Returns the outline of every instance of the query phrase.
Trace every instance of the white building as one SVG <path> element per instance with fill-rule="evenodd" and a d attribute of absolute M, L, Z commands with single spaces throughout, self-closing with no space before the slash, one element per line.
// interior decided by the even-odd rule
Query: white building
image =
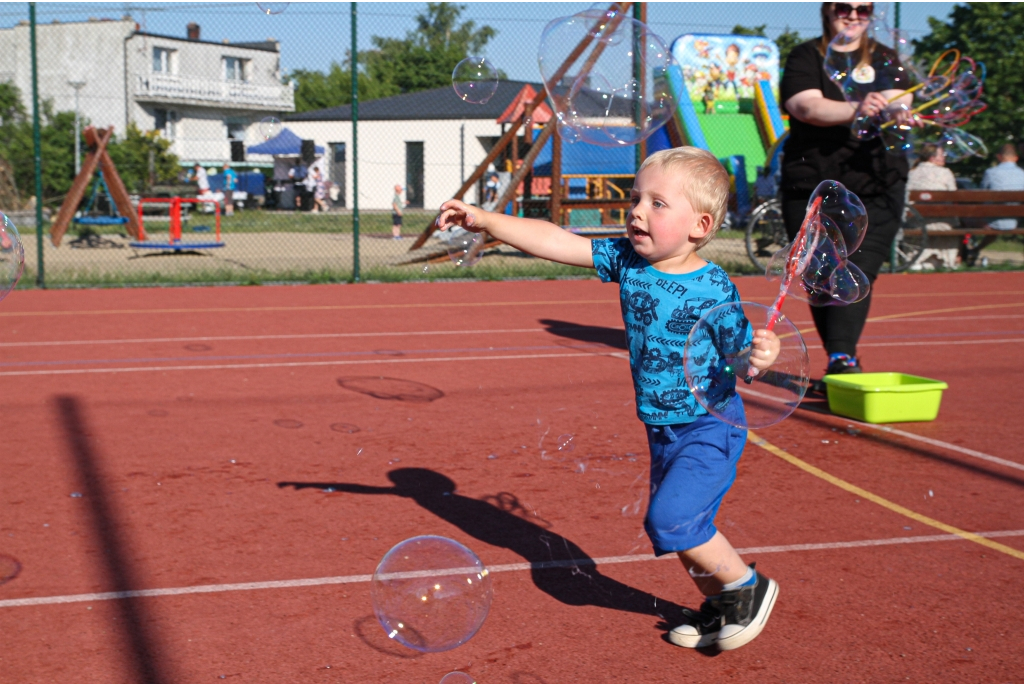
<path fill-rule="evenodd" d="M 502 80 L 493 96 L 483 105 L 470 104 L 461 100 L 450 87 L 399 95 L 360 103 L 358 125 L 360 209 L 385 209 L 391 206 L 395 184 L 405 187 L 405 198 L 412 207 L 436 207 L 451 197 L 485 157 L 511 120 L 522 111 L 524 101 L 529 101 L 540 85 Z M 345 188 L 344 198 L 352 198 L 351 158 L 352 128 L 351 106 L 343 106 L 289 115 L 284 124 L 302 139 L 311 139 L 325 148 L 329 178 Z M 551 115 L 544 104 L 534 117 L 534 124 L 544 124 Z M 465 199 L 470 202 L 480 202 L 476 191 L 470 190 Z M 344 205 L 351 207 L 350 199 Z"/>
<path fill-rule="evenodd" d="M 55 110 L 74 111 L 77 83 L 79 113 L 96 127 L 115 126 L 115 135 L 123 135 L 130 121 L 143 130 L 160 129 L 173 143 L 172 151 L 187 165 L 196 161 L 213 165 L 231 159 L 231 139 L 253 144 L 263 141 L 258 125 L 266 116 L 279 118 L 295 109 L 292 87 L 281 83 L 279 43 L 272 39 L 255 43 L 215 42 L 200 40 L 200 26 L 189 24 L 183 37 L 167 36 L 143 32 L 129 16 L 120 20 L 92 19 L 86 22 L 39 24 L 36 30 L 40 100 L 52 99 Z M 0 31 L 0 82 L 11 81 L 21 90 L 27 109 L 31 109 L 31 59 L 28 21 Z"/>

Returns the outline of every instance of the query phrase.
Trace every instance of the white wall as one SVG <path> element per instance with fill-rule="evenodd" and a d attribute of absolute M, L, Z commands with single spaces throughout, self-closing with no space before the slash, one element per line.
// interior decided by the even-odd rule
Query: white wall
<path fill-rule="evenodd" d="M 371 121 L 359 121 L 359 164 L 360 208 L 382 210 L 390 208 L 394 184 L 405 186 L 406 177 L 405 142 L 422 141 L 424 145 L 424 204 L 426 209 L 434 209 L 453 195 L 461 185 L 460 170 L 460 126 L 465 124 L 465 176 L 469 176 L 488 153 L 477 137 L 491 137 L 501 135 L 500 125 L 491 120 Z M 343 142 L 347 143 L 346 197 L 352 198 L 352 150 L 351 123 L 347 121 L 285 121 L 284 125 L 301 138 L 313 140 L 326 148 L 329 142 Z M 466 198 L 469 202 L 478 202 L 475 191 L 471 189 Z"/>
<path fill-rule="evenodd" d="M 52 99 L 56 110 L 74 111 L 74 92 L 67 81 L 87 81 L 79 95 L 80 111 L 94 125 L 104 127 L 115 125 L 117 133 L 125 131 L 124 39 L 136 29 L 133 21 L 118 20 L 55 24 L 38 24 L 36 31 L 40 101 Z M 12 80 L 21 91 L 26 108 L 30 113 L 32 91 L 30 37 L 29 27 L 26 23 L 0 31 L 0 81 Z"/>

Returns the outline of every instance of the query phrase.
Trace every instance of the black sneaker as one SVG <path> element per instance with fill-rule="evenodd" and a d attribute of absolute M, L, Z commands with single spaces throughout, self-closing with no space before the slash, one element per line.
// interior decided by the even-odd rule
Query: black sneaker
<path fill-rule="evenodd" d="M 748 643 L 758 636 L 763 629 L 771 613 L 779 592 L 777 582 L 755 571 L 755 583 L 735 590 L 726 591 L 714 598 L 710 598 L 721 612 L 723 625 L 718 632 L 717 646 L 721 650 L 726 651 L 736 649 Z M 754 570 L 754 563 L 749 567 Z"/>
<path fill-rule="evenodd" d="M 687 619 L 687 622 L 670 631 L 667 637 L 672 643 L 682 647 L 691 648 L 709 647 L 715 644 L 719 636 L 719 632 L 723 624 L 721 612 L 714 603 L 715 597 L 709 597 L 701 606 L 699 611 L 684 608 L 683 612 Z"/>
<path fill-rule="evenodd" d="M 861 373 L 862 369 L 857 358 L 846 355 L 842 355 L 830 360 L 826 371 L 826 375 L 855 373 Z"/>

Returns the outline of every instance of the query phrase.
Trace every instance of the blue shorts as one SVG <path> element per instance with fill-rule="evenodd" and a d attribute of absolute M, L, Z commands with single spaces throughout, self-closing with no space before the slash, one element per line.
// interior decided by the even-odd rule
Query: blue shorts
<path fill-rule="evenodd" d="M 735 481 L 737 464 L 745 446 L 747 431 L 730 425 L 711 415 L 703 415 L 691 423 L 668 426 L 646 426 L 651 456 L 651 495 L 645 522 L 645 529 L 658 555 L 688 550 L 709 541 L 717 531 L 713 522 L 723 498 Z"/>

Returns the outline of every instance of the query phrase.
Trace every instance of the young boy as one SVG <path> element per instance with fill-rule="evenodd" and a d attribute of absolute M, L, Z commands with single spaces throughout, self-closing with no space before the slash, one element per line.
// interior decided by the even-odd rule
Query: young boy
<path fill-rule="evenodd" d="M 436 223 L 441 230 L 457 225 L 473 232 L 487 231 L 494 237 L 535 256 L 575 266 L 596 268 L 601 281 L 619 283 L 622 313 L 626 329 L 639 419 L 645 423 L 651 452 L 651 497 L 644 525 L 658 555 L 676 552 L 706 599 L 699 611 L 687 611 L 688 622 L 669 632 L 669 640 L 680 646 L 694 648 L 715 645 L 724 651 L 737 648 L 753 640 L 763 629 L 778 595 L 777 583 L 747 566 L 712 521 L 734 478 L 747 433 L 708 414 L 688 391 L 681 364 L 687 334 L 703 313 L 721 303 L 739 301 L 738 293 L 723 269 L 701 258 L 697 251 L 713 238 L 725 215 L 730 183 L 726 171 L 712 154 L 694 147 L 682 147 L 652 154 L 639 168 L 632 191 L 626 239 L 589 240 L 546 222 L 487 212 L 455 200 L 444 203 Z M 753 331 L 750 364 L 760 372 L 768 368 L 779 354 L 779 338 L 767 330 Z"/>

